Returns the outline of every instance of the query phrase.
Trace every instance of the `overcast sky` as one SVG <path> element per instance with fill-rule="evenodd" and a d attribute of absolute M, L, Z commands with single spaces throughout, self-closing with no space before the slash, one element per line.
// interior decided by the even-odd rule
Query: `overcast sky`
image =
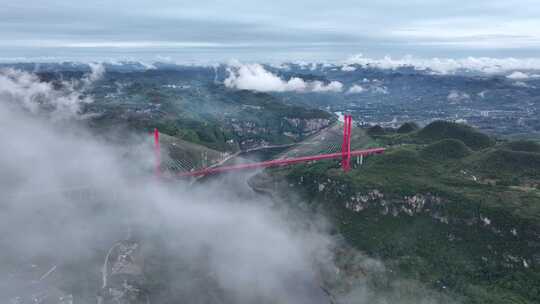
<path fill-rule="evenodd" d="M 373 57 L 410 55 L 424 57 L 504 56 L 523 57 L 534 57 L 540 49 L 540 2 L 536 0 L 340 0 L 203 0 L 191 1 L 155 0 L 151 1 L 133 0 L 0 0 L 0 59 L 27 58 L 101 58 L 161 60 L 225 60 L 233 58 L 244 60 L 338 60 L 354 54 L 363 53 Z"/>

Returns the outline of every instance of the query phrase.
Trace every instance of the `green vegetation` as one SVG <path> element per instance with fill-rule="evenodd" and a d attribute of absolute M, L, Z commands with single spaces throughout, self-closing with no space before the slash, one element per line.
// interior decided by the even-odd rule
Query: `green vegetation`
<path fill-rule="evenodd" d="M 385 129 L 378 125 L 376 125 L 369 128 L 368 127 L 367 133 L 368 135 L 373 136 L 380 136 L 388 134 L 388 130 Z"/>
<path fill-rule="evenodd" d="M 383 128 L 379 126 L 375 126 L 368 129 L 367 133 L 376 139 L 382 144 L 386 145 L 409 144 L 429 144 L 446 139 L 453 139 L 461 141 L 469 148 L 473 150 L 480 150 L 494 145 L 495 141 L 488 136 L 467 125 L 446 121 L 434 121 L 422 129 L 416 131 L 412 126 L 405 124 L 396 130 L 394 129 Z"/>
<path fill-rule="evenodd" d="M 336 118 L 331 114 L 321 110 L 285 104 L 273 95 L 248 91 L 228 90 L 224 86 L 193 81 L 184 85 L 190 89 L 162 88 L 163 83 L 178 83 L 176 76 L 161 72 L 155 78 L 129 79 L 121 94 L 115 89 L 107 95 L 107 90 L 103 89 L 96 93 L 96 102 L 86 106 L 85 111 L 102 114 L 93 118 L 90 124 L 96 129 L 104 130 L 120 126 L 144 132 L 157 128 L 165 134 L 221 151 L 235 151 L 240 148 L 257 146 L 263 143 L 278 144 L 294 143 L 303 139 L 319 129 L 333 123 Z M 128 77 L 123 74 L 117 77 Z M 120 81 L 115 78 L 110 81 Z M 109 87 L 115 88 L 116 84 Z"/>
<path fill-rule="evenodd" d="M 234 148 L 227 144 L 227 140 L 234 139 L 234 135 L 229 129 L 225 128 L 218 122 L 214 120 L 203 121 L 189 118 L 180 118 L 178 119 L 165 119 L 154 122 L 143 123 L 143 125 L 137 127 L 142 130 L 151 130 L 154 128 L 158 128 L 163 133 L 171 136 L 175 136 L 184 140 L 206 146 L 210 148 L 222 151 L 230 150 Z M 140 121 L 135 121 L 136 123 Z"/>
<path fill-rule="evenodd" d="M 337 162 L 331 161 L 272 170 L 276 180 L 286 178 L 288 185 L 294 185 L 312 208 L 325 211 L 348 242 L 356 248 L 385 261 L 389 268 L 407 278 L 423 282 L 433 289 L 463 298 L 463 303 L 540 303 L 540 194 L 538 187 L 540 180 L 540 153 L 533 152 L 535 145 L 528 143 L 505 143 L 496 145 L 492 139 L 467 126 L 444 122 L 435 122 L 421 130 L 406 134 L 379 131 L 375 138 L 380 142 L 392 145 L 385 154 L 367 159 L 365 164 L 344 175 Z"/>
<path fill-rule="evenodd" d="M 470 158 L 467 163 L 481 175 L 489 178 L 503 180 L 514 180 L 513 184 L 517 185 L 525 178 L 540 179 L 540 153 L 513 151 L 498 148 L 486 150 L 482 153 Z"/>
<path fill-rule="evenodd" d="M 456 139 L 460 140 L 473 150 L 477 150 L 488 147 L 495 143 L 486 135 L 476 130 L 469 126 L 452 122 L 444 121 L 435 121 L 428 125 L 417 133 L 418 138 L 428 141 L 431 141 L 445 139 Z"/>
<path fill-rule="evenodd" d="M 540 153 L 540 143 L 534 141 L 526 140 L 519 140 L 515 141 L 509 142 L 504 145 L 504 147 L 510 150 L 514 151 L 531 152 Z"/>
<path fill-rule="evenodd" d="M 400 126 L 396 131 L 396 132 L 401 134 L 410 133 L 419 129 L 419 127 L 416 123 L 412 122 L 407 122 Z"/>
<path fill-rule="evenodd" d="M 429 159 L 438 160 L 459 159 L 467 156 L 471 154 L 471 150 L 461 141 L 456 139 L 445 139 L 429 145 L 422 149 L 421 154 L 424 157 Z"/>

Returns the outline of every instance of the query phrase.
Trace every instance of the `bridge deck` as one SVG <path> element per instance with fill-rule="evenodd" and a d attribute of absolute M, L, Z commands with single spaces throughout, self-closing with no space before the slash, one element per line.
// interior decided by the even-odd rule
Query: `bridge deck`
<path fill-rule="evenodd" d="M 200 176 L 219 173 L 251 169 L 272 167 L 288 165 L 305 162 L 315 161 L 329 159 L 338 159 L 343 157 L 343 153 L 338 153 L 325 154 L 293 158 L 280 159 L 267 161 L 254 163 L 249 163 L 210 168 L 188 172 L 183 172 L 176 175 L 180 177 Z M 366 156 L 384 153 L 385 149 L 383 148 L 373 148 L 371 149 L 351 151 L 349 156 Z"/>

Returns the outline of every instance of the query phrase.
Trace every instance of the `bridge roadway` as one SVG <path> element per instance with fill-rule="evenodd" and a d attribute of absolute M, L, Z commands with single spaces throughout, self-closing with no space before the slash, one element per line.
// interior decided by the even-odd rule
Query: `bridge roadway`
<path fill-rule="evenodd" d="M 193 177 L 235 171 L 244 170 L 282 166 L 306 162 L 330 159 L 339 159 L 345 155 L 341 152 L 338 153 L 324 154 L 319 155 L 280 159 L 261 162 L 240 164 L 208 168 L 187 172 L 178 173 L 176 176 L 181 177 Z M 366 156 L 385 153 L 385 148 L 372 148 L 372 149 L 349 151 L 351 157 L 358 156 Z"/>

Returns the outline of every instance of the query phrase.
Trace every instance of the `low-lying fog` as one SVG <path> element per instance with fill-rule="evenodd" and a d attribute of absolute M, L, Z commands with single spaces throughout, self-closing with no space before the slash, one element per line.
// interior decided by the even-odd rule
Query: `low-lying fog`
<path fill-rule="evenodd" d="M 337 273 L 333 254 L 336 243 L 328 232 L 328 226 L 323 217 L 302 213 L 254 192 L 247 185 L 245 175 L 231 175 L 196 184 L 180 180 L 158 180 L 152 174 L 153 159 L 151 136 L 133 134 L 116 145 L 93 135 L 83 127 L 84 118 L 79 113 L 80 104 L 93 101 L 84 91 L 105 72 L 99 65 L 93 65 L 91 74 L 80 80 L 62 84 L 60 88 L 40 81 L 35 75 L 12 70 L 0 70 L 0 230 L 0 303 L 319 303 L 331 303 L 333 297 L 323 286 L 323 273 Z M 386 303 L 385 297 L 376 296 L 366 288 L 365 277 L 357 289 L 343 297 L 342 303 Z M 363 258 L 357 263 L 366 269 L 383 269 L 379 262 Z M 387 299 L 400 299 L 398 292 Z M 401 303 L 419 303 L 410 299 Z"/>
<path fill-rule="evenodd" d="M 78 103 L 92 101 L 77 90 L 95 80 L 93 74 L 86 78 L 86 83 L 71 84 L 61 91 L 39 81 L 32 75 L 15 71 L 4 71 L 0 78 L 0 190 L 2 194 L 0 221 L 1 230 L 0 295 L 2 302 L 25 303 L 32 297 L 46 297 L 46 293 L 72 295 L 75 303 L 90 301 L 105 292 L 101 290 L 103 283 L 102 267 L 108 251 L 116 243 L 129 238 L 138 244 L 142 258 L 135 265 L 144 265 L 144 272 L 126 280 L 144 280 L 148 286 L 156 285 L 158 290 L 142 291 L 157 299 L 177 295 L 177 299 L 165 299 L 171 301 L 208 302 L 212 296 L 221 298 L 217 303 L 327 303 L 326 296 L 319 285 L 315 264 L 329 256 L 330 239 L 321 231 L 308 226 L 289 223 L 281 211 L 268 199 L 250 191 L 243 176 L 226 177 L 199 185 L 191 185 L 185 181 L 158 181 L 152 175 L 152 145 L 149 137 L 134 135 L 128 146 L 115 146 L 94 137 L 77 123 Z"/>

